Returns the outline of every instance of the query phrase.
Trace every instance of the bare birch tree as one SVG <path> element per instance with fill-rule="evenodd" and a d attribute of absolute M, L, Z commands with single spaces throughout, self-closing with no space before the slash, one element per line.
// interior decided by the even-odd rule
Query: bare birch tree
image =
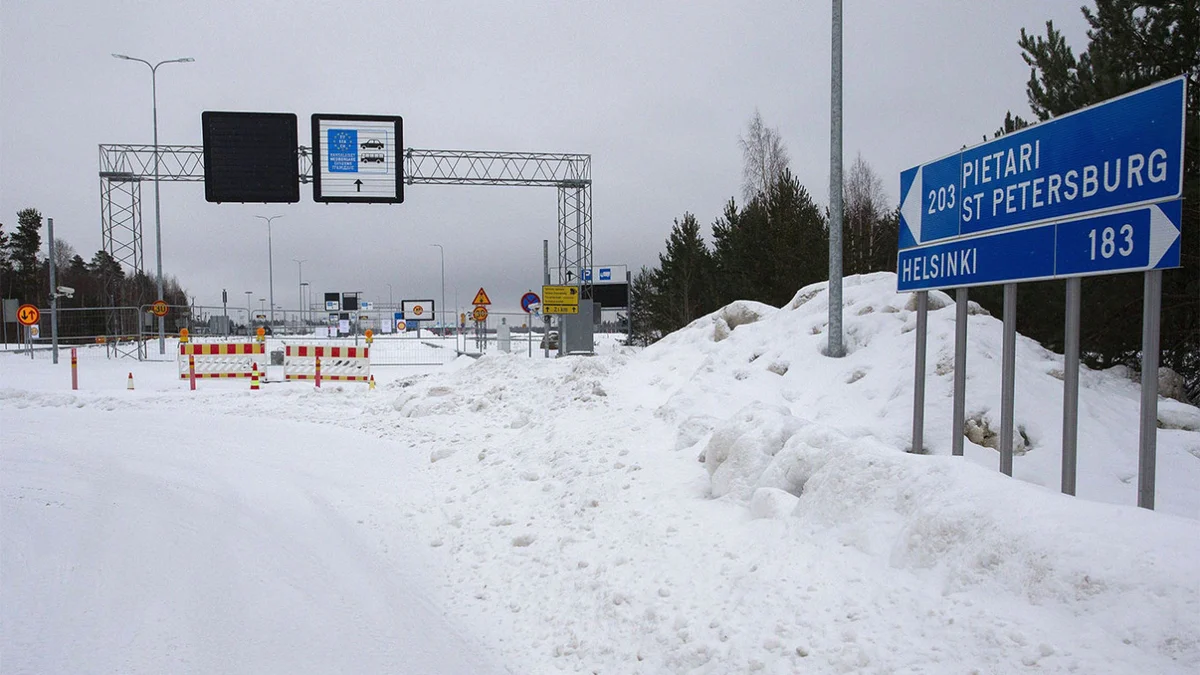
<path fill-rule="evenodd" d="M 788 153 L 777 128 L 771 128 L 766 126 L 757 108 L 747 127 L 746 136 L 739 136 L 739 144 L 743 152 L 744 165 L 743 170 L 743 196 L 747 203 L 760 194 L 766 193 L 789 163 Z"/>

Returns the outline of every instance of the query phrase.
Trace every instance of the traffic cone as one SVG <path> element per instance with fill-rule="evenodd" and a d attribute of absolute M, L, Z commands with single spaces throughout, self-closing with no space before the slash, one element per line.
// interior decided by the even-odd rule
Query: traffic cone
<path fill-rule="evenodd" d="M 375 379 L 373 375 L 374 374 L 371 374 L 369 380 L 369 390 L 375 390 L 376 388 Z"/>
<path fill-rule="evenodd" d="M 134 381 L 133 377 L 132 372 L 129 372 L 127 382 L 127 390 L 134 390 Z"/>
<path fill-rule="evenodd" d="M 250 388 L 253 391 L 257 391 L 260 389 L 259 382 L 259 375 L 258 366 L 256 362 L 252 362 L 252 368 Z"/>

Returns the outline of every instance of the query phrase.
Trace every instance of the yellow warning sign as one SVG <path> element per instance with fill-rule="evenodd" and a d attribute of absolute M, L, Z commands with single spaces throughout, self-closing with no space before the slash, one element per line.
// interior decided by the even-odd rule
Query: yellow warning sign
<path fill-rule="evenodd" d="M 578 314 L 579 290 L 577 286 L 542 286 L 542 314 Z"/>
<path fill-rule="evenodd" d="M 485 305 L 490 305 L 491 302 L 486 292 L 482 286 L 471 303 L 476 306 Z"/>

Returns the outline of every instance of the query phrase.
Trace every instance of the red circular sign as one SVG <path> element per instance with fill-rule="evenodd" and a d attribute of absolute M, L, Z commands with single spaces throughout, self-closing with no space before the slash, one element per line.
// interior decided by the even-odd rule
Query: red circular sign
<path fill-rule="evenodd" d="M 25 326 L 31 326 L 37 324 L 40 318 L 40 311 L 36 306 L 29 304 L 24 304 L 19 307 L 17 313 L 18 321 Z"/>
<path fill-rule="evenodd" d="M 151 311 L 155 316 L 162 317 L 168 313 L 168 306 L 166 302 L 162 300 L 159 300 L 152 304 Z"/>

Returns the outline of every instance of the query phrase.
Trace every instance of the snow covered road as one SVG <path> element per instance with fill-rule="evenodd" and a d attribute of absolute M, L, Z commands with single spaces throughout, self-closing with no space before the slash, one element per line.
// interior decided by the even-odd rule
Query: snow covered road
<path fill-rule="evenodd" d="M 82 407 L 3 409 L 4 450 L 0 458 L 0 496 L 3 500 L 3 549 L 0 590 L 3 601 L 0 670 L 6 673 L 222 672 L 267 673 L 395 672 L 498 673 L 478 652 L 476 639 L 444 619 L 429 591 L 438 586 L 429 547 L 404 526 L 401 510 L 414 485 L 395 446 L 353 432 L 300 423 L 155 410 L 113 411 Z"/>

